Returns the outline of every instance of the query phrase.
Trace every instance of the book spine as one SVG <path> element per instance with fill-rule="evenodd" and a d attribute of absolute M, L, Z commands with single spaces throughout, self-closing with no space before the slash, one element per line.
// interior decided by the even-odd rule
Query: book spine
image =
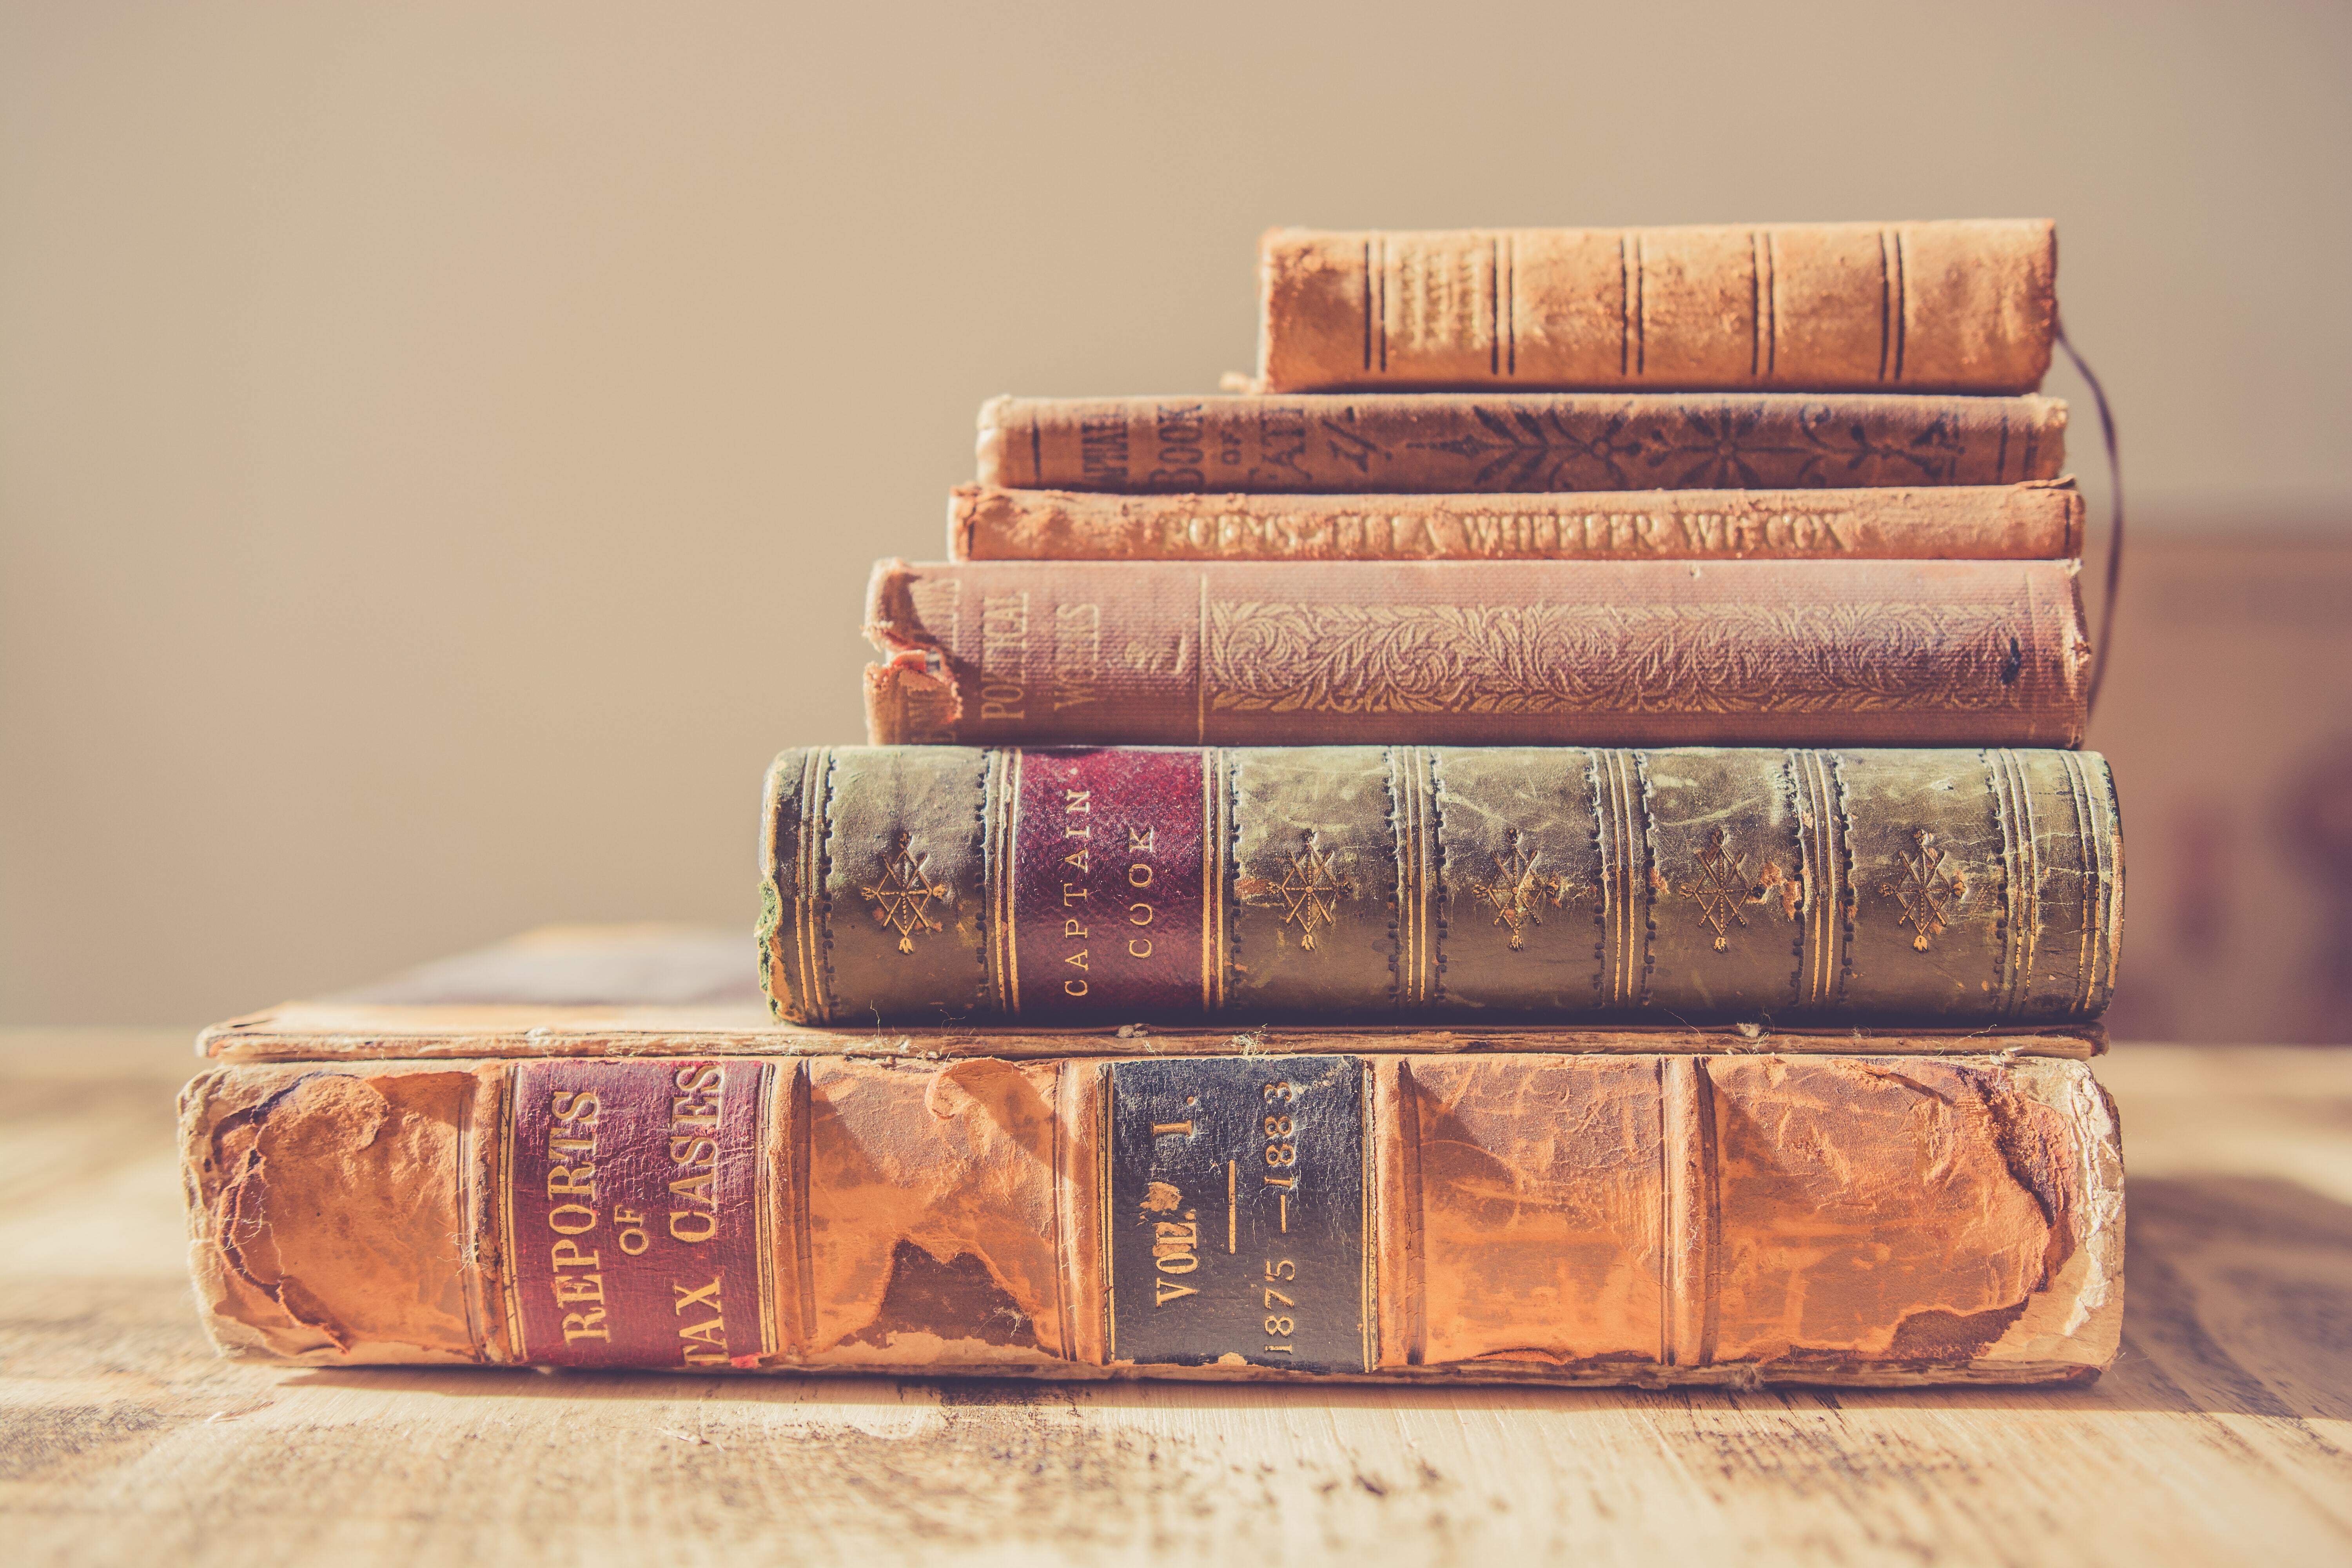
<path fill-rule="evenodd" d="M 2075 745 L 2084 724 L 2088 653 L 2073 562 L 1839 561 L 1722 562 L 1042 563 L 877 563 L 870 587 L 866 632 L 887 660 L 866 670 L 869 738 L 877 742 L 1224 744 L 1413 742 L 1452 744 L 1698 743 Z"/>
<path fill-rule="evenodd" d="M 777 1016 L 799 1024 L 1015 1024 L 1045 1030 L 1095 1023 L 1303 1020 L 1402 1023 L 1833 1021 L 2048 1026 L 2094 1018 L 2108 1002 L 2119 954 L 2123 865 L 2112 778 L 2097 754 L 2054 751 L 1610 750 L 1395 746 L 1022 751 L 931 746 L 790 750 L 770 769 L 763 830 L 761 974 Z"/>
<path fill-rule="evenodd" d="M 950 560 L 1238 561 L 1489 560 L 2025 559 L 2077 557 L 2083 539 L 2084 499 L 2068 481 L 2018 485 L 1825 490 L 1693 489 L 1625 492 L 1597 501 L 1588 494 L 1529 495 L 1499 501 L 1475 495 L 1122 495 L 963 486 L 950 498 L 949 542 Z"/>
<path fill-rule="evenodd" d="M 2055 323 L 2055 226 L 2042 219 L 1707 227 L 1610 230 L 1479 230 L 1419 233 L 1270 231 L 1262 241 L 1261 384 L 1274 392 L 1398 387 L 1908 389 L 2012 394 L 2038 387 L 2050 363 Z"/>
<path fill-rule="evenodd" d="M 1553 492 L 1668 489 L 1794 489 L 2001 484 L 2052 479 L 2063 473 L 2066 405 L 2050 398 L 1861 395 L 1812 397 L 1786 394 L 1584 395 L 1506 392 L 1486 395 L 1214 397 L 1085 400 L 994 398 L 980 411 L 978 481 L 1004 488 L 1147 493 L 1261 492 L 1430 493 Z"/>
<path fill-rule="evenodd" d="M 2122 1176 L 2112 1109 L 2080 1063 L 1972 1058 L 1324 1056 L 929 1063 L 842 1057 L 284 1065 L 209 1070 L 182 1095 L 194 1268 L 206 1328 L 227 1354 L 315 1365 L 436 1362 L 673 1371 L 1675 1384 L 2028 1382 L 2087 1380 L 2114 1358 L 2121 1308 Z"/>

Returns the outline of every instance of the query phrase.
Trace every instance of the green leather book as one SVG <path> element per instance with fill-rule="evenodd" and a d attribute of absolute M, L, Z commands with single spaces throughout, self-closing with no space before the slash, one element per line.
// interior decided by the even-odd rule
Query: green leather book
<path fill-rule="evenodd" d="M 1346 747 L 1028 750 L 912 746 L 788 750 L 770 770 L 762 836 L 761 974 L 777 1016 L 804 1023 L 1398 1022 L 1906 1023 L 1965 1027 L 2060 1024 L 2094 1018 L 2109 1000 L 2121 934 L 2122 863 L 2114 784 L 2101 756 L 2068 751 Z"/>

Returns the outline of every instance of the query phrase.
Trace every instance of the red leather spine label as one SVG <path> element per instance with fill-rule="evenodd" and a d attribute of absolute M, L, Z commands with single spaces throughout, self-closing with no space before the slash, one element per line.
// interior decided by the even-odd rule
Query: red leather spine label
<path fill-rule="evenodd" d="M 753 1364 L 776 1346 L 764 1191 L 772 1065 L 753 1060 L 556 1060 L 515 1065 L 501 1139 L 505 1185 L 501 1221 L 509 1268 L 506 1308 L 519 1360 L 537 1364 L 695 1370 Z"/>
<path fill-rule="evenodd" d="M 1191 1014 L 1204 1005 L 1204 931 L 1215 911 L 1204 902 L 1204 797 L 1202 756 L 1196 752 L 1101 749 L 1023 752 L 1018 760 L 1010 853 L 1013 955 L 1008 990 L 1015 1013 L 1034 1020 L 1146 1018 L 1170 1010 Z"/>

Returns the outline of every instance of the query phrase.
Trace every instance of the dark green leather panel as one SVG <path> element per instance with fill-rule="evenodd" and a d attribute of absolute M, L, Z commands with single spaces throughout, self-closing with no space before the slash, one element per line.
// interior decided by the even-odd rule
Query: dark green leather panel
<path fill-rule="evenodd" d="M 965 1018 L 984 1007 L 987 882 L 983 828 L 989 773 L 985 752 L 966 747 L 855 748 L 835 750 L 826 812 L 824 902 L 831 992 L 838 1020 Z"/>
<path fill-rule="evenodd" d="M 1433 752 L 1440 837 L 1441 1004 L 1449 1011 L 1591 1013 L 1600 1003 L 1601 878 L 1591 753 L 1582 749 L 1508 750 L 1435 748 Z"/>
<path fill-rule="evenodd" d="M 1230 918 L 1228 1010 L 1243 1015 L 1365 1016 L 1381 1015 L 1393 1007 L 1397 869 L 1388 759 L 1385 748 L 1316 747 L 1230 751 L 1235 905 Z"/>
<path fill-rule="evenodd" d="M 1805 925 L 1801 916 L 1811 884 L 1786 752 L 1688 749 L 1648 752 L 1643 774 L 1656 878 L 1650 889 L 1653 908 L 1649 1002 L 1654 1010 L 1755 1016 L 1782 1013 L 1797 1006 Z"/>

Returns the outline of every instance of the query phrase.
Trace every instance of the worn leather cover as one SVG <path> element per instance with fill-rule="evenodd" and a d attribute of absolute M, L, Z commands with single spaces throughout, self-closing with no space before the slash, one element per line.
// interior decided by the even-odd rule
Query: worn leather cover
<path fill-rule="evenodd" d="M 646 1058 L 626 1061 L 290 1063 L 209 1068 L 181 1100 L 193 1265 L 205 1323 L 225 1353 L 314 1365 L 459 1363 L 1077 1376 L 1326 1377 L 1651 1384 L 2033 1382 L 2085 1379 L 2113 1360 L 2121 1309 L 2121 1164 L 2112 1107 L 2079 1062 L 1863 1058 L 1325 1055 L 1128 1061 Z"/>
<path fill-rule="evenodd" d="M 2017 394 L 2038 386 L 2050 363 L 2055 322 L 2055 226 L 2044 219 L 1385 233 L 1273 229 L 1262 239 L 1261 385 L 1276 392 L 1403 386 L 1906 389 Z"/>
<path fill-rule="evenodd" d="M 1459 560 L 2026 559 L 2078 557 L 2083 539 L 2084 500 L 2068 480 L 2011 485 L 1830 490 L 1686 489 L 1627 492 L 1597 500 L 1588 494 L 1530 495 L 1496 500 L 1475 495 L 1123 495 L 964 486 L 950 496 L 948 527 L 950 560 L 1181 560 L 1222 561 Z"/>
<path fill-rule="evenodd" d="M 2095 1018 L 2111 994 L 2120 947 L 2123 861 L 2113 781 L 2101 756 L 2062 751 L 1595 750 L 1399 747 L 1037 751 L 865 747 L 787 750 L 770 770 L 762 838 L 761 975 L 779 1016 L 801 1022 L 1001 1023 L 1048 1028 L 1094 1022 L 1295 1019 L 1418 1022 L 1625 1020 L 2065 1025 Z"/>
<path fill-rule="evenodd" d="M 1444 744 L 2077 745 L 2085 721 L 2090 654 L 2073 561 L 1596 561 L 878 563 L 869 587 L 866 632 L 885 660 L 866 669 L 868 739 L 878 743 L 1280 744 L 1407 742 Z"/>
<path fill-rule="evenodd" d="M 2066 405 L 2052 398 L 1864 394 L 1811 396 L 1784 393 L 1569 394 L 1499 389 L 1482 394 L 1047 399 L 996 397 L 979 411 L 978 482 L 997 487 L 1139 493 L 1261 492 L 1445 493 L 2001 484 L 2056 479 L 2063 470 Z"/>

